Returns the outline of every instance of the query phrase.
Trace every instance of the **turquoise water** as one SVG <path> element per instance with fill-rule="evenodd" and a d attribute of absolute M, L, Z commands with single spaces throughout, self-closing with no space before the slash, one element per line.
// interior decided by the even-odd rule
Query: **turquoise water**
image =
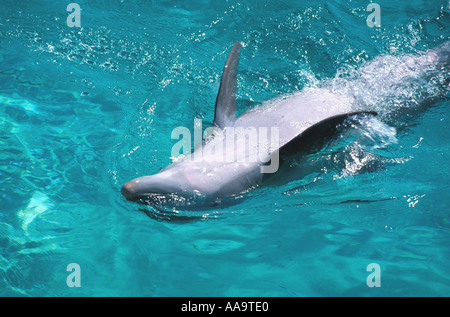
<path fill-rule="evenodd" d="M 448 89 L 423 112 L 410 118 L 376 157 L 359 156 L 349 150 L 341 157 L 323 155 L 327 168 L 286 185 L 253 191 L 241 204 L 202 213 L 204 220 L 168 221 L 150 218 L 120 195 L 121 185 L 135 177 L 154 173 L 171 162 L 171 130 L 178 126 L 192 127 L 195 116 L 211 123 L 222 69 L 231 45 L 239 39 L 243 44 L 239 69 L 238 96 L 239 112 L 281 94 L 293 92 L 331 79 L 346 88 L 340 77 L 350 76 L 350 81 L 359 79 L 355 70 L 379 56 L 413 54 L 436 46 L 449 40 L 450 8 L 447 0 L 395 2 L 380 0 L 381 27 L 369 28 L 366 23 L 368 1 L 260 1 L 174 1 L 77 1 L 81 8 L 81 28 L 68 28 L 66 2 L 1 0 L 0 19 L 0 296 L 450 296 L 449 134 L 448 123 L 450 119 Z M 381 265 L 381 287 L 368 288 L 366 267 L 371 263 Z M 67 287 L 68 263 L 79 263 L 81 287 Z M 399 87 L 398 97 L 414 100 L 417 88 Z M 378 102 L 388 108 L 396 105 L 392 98 Z M 388 125 L 398 128 L 402 124 L 391 120 Z"/>

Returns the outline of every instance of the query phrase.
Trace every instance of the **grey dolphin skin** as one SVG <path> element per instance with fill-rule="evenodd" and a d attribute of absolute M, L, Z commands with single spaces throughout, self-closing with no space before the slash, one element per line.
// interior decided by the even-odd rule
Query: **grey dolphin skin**
<path fill-rule="evenodd" d="M 237 70 L 241 44 L 237 41 L 231 50 L 224 68 L 215 108 L 214 124 L 200 146 L 180 160 L 175 162 L 153 175 L 139 177 L 128 182 L 121 189 L 122 195 L 128 200 L 149 205 L 171 208 L 206 209 L 216 207 L 228 199 L 241 196 L 245 193 L 272 181 L 286 182 L 296 175 L 291 169 L 293 165 L 298 170 L 298 164 L 291 164 L 292 160 L 317 151 L 338 133 L 340 126 L 350 118 L 363 117 L 373 118 L 380 110 L 366 102 L 358 102 L 357 96 L 352 95 L 351 90 L 340 92 L 326 85 L 319 87 L 307 88 L 295 93 L 278 97 L 235 117 L 236 109 Z M 406 77 L 411 73 L 417 73 L 416 67 L 426 72 L 430 66 L 448 65 L 450 41 L 443 45 L 418 57 L 410 57 L 412 64 L 407 59 L 398 65 L 406 64 L 404 72 Z"/>

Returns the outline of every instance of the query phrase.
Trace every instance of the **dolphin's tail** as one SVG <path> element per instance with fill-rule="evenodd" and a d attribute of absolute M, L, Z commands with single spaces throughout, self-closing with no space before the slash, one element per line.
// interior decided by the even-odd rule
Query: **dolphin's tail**
<path fill-rule="evenodd" d="M 447 95 L 448 96 L 450 84 L 450 40 L 444 43 L 429 51 L 429 55 L 430 54 L 434 55 L 436 62 L 436 70 L 442 75 L 443 79 L 439 85 L 441 90 L 443 91 L 443 95 Z"/>
<path fill-rule="evenodd" d="M 411 110 L 428 106 L 441 98 L 447 98 L 450 94 L 449 79 L 450 57 L 450 40 L 438 46 L 417 54 L 387 55 L 379 56 L 357 68 L 350 68 L 345 76 L 339 75 L 332 79 L 331 86 L 335 90 L 355 97 L 355 105 L 353 110 L 363 110 L 368 109 L 378 112 L 380 116 L 385 117 L 407 108 Z"/>
<path fill-rule="evenodd" d="M 438 61 L 438 65 L 445 66 L 446 66 L 450 65 L 450 41 L 448 41 L 444 43 L 431 50 L 431 53 L 433 53 L 437 55 Z"/>

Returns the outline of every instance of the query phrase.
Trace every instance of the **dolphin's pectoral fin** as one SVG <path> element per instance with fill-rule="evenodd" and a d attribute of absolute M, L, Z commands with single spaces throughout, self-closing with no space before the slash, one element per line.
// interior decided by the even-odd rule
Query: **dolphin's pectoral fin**
<path fill-rule="evenodd" d="M 280 147 L 278 150 L 271 153 L 271 160 L 267 161 L 272 165 L 272 160 L 276 158 L 277 166 L 276 173 L 267 173 L 263 174 L 263 181 L 267 184 L 274 186 L 285 184 L 290 181 L 301 178 L 310 173 L 317 172 L 316 167 L 320 170 L 323 166 L 315 165 L 312 160 L 306 169 L 303 164 L 296 164 L 300 162 L 306 163 L 308 155 L 313 155 L 320 152 L 327 144 L 338 136 L 348 126 L 344 124 L 348 119 L 360 116 L 376 116 L 378 113 L 371 111 L 362 111 L 358 112 L 354 112 L 333 116 L 314 124 Z"/>
<path fill-rule="evenodd" d="M 300 154 L 307 155 L 318 151 L 330 140 L 335 136 L 339 129 L 339 126 L 351 117 L 363 115 L 377 116 L 377 113 L 372 111 L 358 111 L 330 117 L 319 122 L 313 125 L 282 146 L 279 150 L 280 161 L 285 160 L 294 155 Z"/>
<path fill-rule="evenodd" d="M 237 77 L 237 69 L 241 45 L 239 41 L 234 44 L 234 45 L 225 64 L 222 76 L 219 90 L 216 101 L 215 110 L 214 124 L 222 129 L 228 126 L 232 126 L 234 122 L 237 104 L 236 101 Z"/>

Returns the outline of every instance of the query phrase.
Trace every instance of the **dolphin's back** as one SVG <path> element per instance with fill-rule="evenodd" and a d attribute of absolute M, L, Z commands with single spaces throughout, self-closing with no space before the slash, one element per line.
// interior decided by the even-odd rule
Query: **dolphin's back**
<path fill-rule="evenodd" d="M 253 127 L 257 128 L 262 127 L 275 127 L 279 129 L 280 143 L 280 147 L 285 144 L 310 127 L 330 117 L 347 113 L 353 111 L 352 106 L 354 102 L 354 98 L 350 96 L 337 93 L 332 93 L 328 88 L 311 88 L 292 94 L 283 96 L 266 102 L 258 108 L 254 108 L 244 113 L 236 119 L 234 127 Z"/>

